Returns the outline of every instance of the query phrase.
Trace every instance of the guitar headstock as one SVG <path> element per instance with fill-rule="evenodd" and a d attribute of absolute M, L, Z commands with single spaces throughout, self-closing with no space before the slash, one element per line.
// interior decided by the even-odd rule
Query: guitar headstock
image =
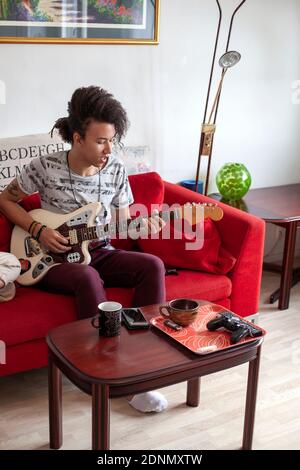
<path fill-rule="evenodd" d="M 209 218 L 214 221 L 220 221 L 223 217 L 223 211 L 218 205 L 211 203 L 186 203 L 185 205 L 181 206 L 182 210 L 182 218 L 188 220 L 191 225 L 193 225 L 201 221 L 202 217 L 205 219 Z M 203 216 L 201 215 L 203 210 Z"/>

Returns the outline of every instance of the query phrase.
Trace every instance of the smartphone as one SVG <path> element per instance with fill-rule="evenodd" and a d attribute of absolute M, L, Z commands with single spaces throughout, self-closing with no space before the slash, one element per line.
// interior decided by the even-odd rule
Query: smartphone
<path fill-rule="evenodd" d="M 139 308 L 131 308 L 127 309 L 123 309 L 122 312 L 122 316 L 125 326 L 130 329 L 139 329 L 148 328 L 150 325 Z"/>

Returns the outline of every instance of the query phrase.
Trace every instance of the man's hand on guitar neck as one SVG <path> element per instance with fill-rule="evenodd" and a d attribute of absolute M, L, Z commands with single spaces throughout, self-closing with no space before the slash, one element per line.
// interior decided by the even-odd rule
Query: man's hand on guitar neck
<path fill-rule="evenodd" d="M 69 245 L 69 240 L 63 237 L 60 233 L 55 230 L 48 227 L 46 227 L 41 233 L 41 234 L 38 241 L 50 250 L 55 253 L 63 253 L 68 251 L 72 248 L 71 247 L 65 245 Z"/>
<path fill-rule="evenodd" d="M 132 227 L 132 229 L 129 225 L 128 233 L 129 237 L 134 240 L 139 238 L 141 236 L 145 237 L 147 235 L 155 234 L 161 231 L 162 229 L 166 224 L 163 220 L 163 219 L 160 218 L 158 210 L 155 210 L 151 216 L 152 217 L 146 218 L 141 218 L 141 222 L 138 229 L 136 227 Z"/>

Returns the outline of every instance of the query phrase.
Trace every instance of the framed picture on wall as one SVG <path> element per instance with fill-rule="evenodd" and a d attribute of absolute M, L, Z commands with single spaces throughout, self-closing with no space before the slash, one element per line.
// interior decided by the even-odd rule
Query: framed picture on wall
<path fill-rule="evenodd" d="M 0 43 L 38 43 L 87 44 L 158 44 L 159 38 L 159 0 L 0 0 Z"/>

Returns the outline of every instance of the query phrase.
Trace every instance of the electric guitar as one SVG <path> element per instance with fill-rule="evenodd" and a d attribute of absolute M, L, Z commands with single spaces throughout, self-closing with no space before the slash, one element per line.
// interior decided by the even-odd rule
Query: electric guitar
<path fill-rule="evenodd" d="M 104 225 L 92 225 L 101 207 L 101 203 L 95 202 L 87 205 L 68 214 L 57 214 L 41 209 L 36 209 L 29 212 L 33 219 L 57 231 L 63 236 L 68 239 L 71 250 L 65 253 L 54 253 L 38 242 L 27 232 L 18 226 L 14 227 L 11 240 L 11 251 L 21 262 L 22 268 L 20 276 L 17 280 L 19 284 L 26 286 L 35 284 L 43 278 L 49 269 L 58 264 L 65 262 L 74 263 L 89 264 L 91 259 L 89 251 L 89 242 L 93 240 L 103 241 L 108 238 L 114 238 L 119 233 L 127 233 L 128 227 L 138 230 L 142 217 L 131 220 L 125 220 Z M 223 210 L 215 204 L 186 204 L 165 212 L 160 212 L 159 216 L 165 221 L 185 219 L 192 225 L 207 218 L 217 221 L 223 217 Z"/>

